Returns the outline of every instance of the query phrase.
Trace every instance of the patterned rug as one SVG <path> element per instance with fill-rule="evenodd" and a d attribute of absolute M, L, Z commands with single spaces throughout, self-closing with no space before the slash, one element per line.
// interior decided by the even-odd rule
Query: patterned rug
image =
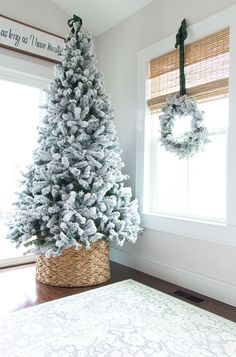
<path fill-rule="evenodd" d="M 236 357 L 236 324 L 139 283 L 132 280 L 127 280 L 86 292 L 21 310 L 8 315 L 0 321 L 0 357 L 119 357 L 225 357 Z"/>

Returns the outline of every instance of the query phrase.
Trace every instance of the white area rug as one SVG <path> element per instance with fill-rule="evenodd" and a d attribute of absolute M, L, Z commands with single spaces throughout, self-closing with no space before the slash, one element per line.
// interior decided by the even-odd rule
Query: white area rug
<path fill-rule="evenodd" d="M 236 357 L 236 324 L 139 283 L 131 280 L 121 282 L 43 304 L 12 313 L 0 321 L 0 357 L 95 357 L 99 356 L 108 357 L 147 357 Z"/>

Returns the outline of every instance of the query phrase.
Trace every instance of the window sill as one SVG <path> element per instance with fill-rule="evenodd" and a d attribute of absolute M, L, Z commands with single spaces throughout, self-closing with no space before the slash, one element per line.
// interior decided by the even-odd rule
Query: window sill
<path fill-rule="evenodd" d="M 236 246 L 236 227 L 230 226 L 220 223 L 199 221 L 177 217 L 170 217 L 158 215 L 150 214 L 144 214 L 144 212 L 141 216 L 141 223 L 143 227 L 149 229 L 172 234 L 191 238 L 201 240 L 227 245 Z"/>
<path fill-rule="evenodd" d="M 35 256 L 33 255 L 29 255 L 27 256 L 17 257 L 13 258 L 3 259 L 0 260 L 0 269 L 3 268 L 19 265 L 22 265 L 35 262 Z"/>

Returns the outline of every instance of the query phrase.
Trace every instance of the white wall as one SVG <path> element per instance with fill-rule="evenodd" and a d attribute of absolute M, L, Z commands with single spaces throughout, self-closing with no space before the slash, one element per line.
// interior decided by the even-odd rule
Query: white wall
<path fill-rule="evenodd" d="M 3 15 L 25 23 L 39 28 L 46 31 L 53 33 L 57 35 L 65 37 L 68 31 L 67 21 L 69 16 L 60 9 L 54 3 L 49 0 L 0 0 L 1 15 Z"/>
<path fill-rule="evenodd" d="M 96 45 L 99 67 L 105 76 L 106 89 L 111 96 L 116 115 L 116 124 L 118 133 L 123 151 L 123 158 L 126 164 L 125 172 L 130 174 L 132 187 L 135 188 L 136 136 L 137 90 L 137 52 L 142 49 L 176 32 L 182 19 L 186 18 L 190 25 L 236 3 L 236 0 L 180 0 L 176 2 L 172 0 L 161 1 L 156 0 L 138 12 L 100 36 L 96 37 Z M 127 245 L 121 249 L 112 249 L 111 254 L 112 259 L 138 269 L 215 298 L 229 303 L 236 306 L 236 247 L 232 246 L 207 242 L 201 240 L 178 236 L 150 230 L 146 230 L 142 238 L 134 245 Z"/>

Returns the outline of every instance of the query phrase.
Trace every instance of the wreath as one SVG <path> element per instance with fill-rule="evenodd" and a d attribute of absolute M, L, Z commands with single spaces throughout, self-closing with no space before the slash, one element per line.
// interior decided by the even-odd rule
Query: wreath
<path fill-rule="evenodd" d="M 194 98 L 186 96 L 186 91 L 184 67 L 184 42 L 187 38 L 186 21 L 185 19 L 183 20 L 176 36 L 176 42 L 175 46 L 180 48 L 179 52 L 180 84 L 180 93 L 168 98 L 166 103 L 162 110 L 163 114 L 160 115 L 161 127 L 161 144 L 165 146 L 166 150 L 174 153 L 181 158 L 189 157 L 193 155 L 203 148 L 206 143 L 209 142 L 207 128 L 202 124 L 204 117 L 204 113 L 198 106 L 197 102 Z M 191 116 L 191 130 L 176 138 L 172 133 L 175 122 L 178 118 L 185 117 L 187 116 Z"/>
<path fill-rule="evenodd" d="M 179 158 L 183 158 L 188 157 L 193 155 L 203 148 L 206 143 L 209 142 L 208 136 L 208 132 L 207 128 L 203 124 L 204 116 L 204 112 L 200 110 L 195 99 L 184 95 L 176 95 L 171 97 L 167 98 L 167 103 L 162 109 L 163 114 L 160 115 L 161 135 L 161 144 L 165 147 L 167 151 L 175 153 Z M 187 116 L 191 116 L 191 127 L 189 131 L 180 136 L 176 137 L 172 134 L 173 128 L 178 116 L 179 118 Z"/>

